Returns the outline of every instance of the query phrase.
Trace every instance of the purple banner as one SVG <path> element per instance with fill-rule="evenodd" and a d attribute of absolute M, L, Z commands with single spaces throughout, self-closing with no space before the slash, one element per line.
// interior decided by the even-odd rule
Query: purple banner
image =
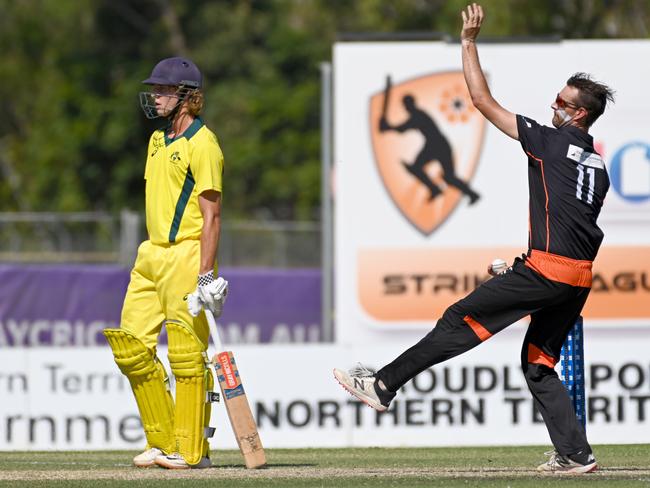
<path fill-rule="evenodd" d="M 101 331 L 105 328 L 119 327 L 122 304 L 129 280 L 129 270 L 119 266 L 83 265 L 35 266 L 30 265 L 0 265 L 0 347 L 71 347 L 100 345 L 106 343 Z M 230 283 L 229 296 L 222 316 L 217 320 L 225 344 L 250 343 L 319 342 L 321 335 L 321 274 L 319 269 L 294 270 L 272 269 L 223 268 L 219 271 Z M 164 331 L 160 343 L 166 343 Z"/>

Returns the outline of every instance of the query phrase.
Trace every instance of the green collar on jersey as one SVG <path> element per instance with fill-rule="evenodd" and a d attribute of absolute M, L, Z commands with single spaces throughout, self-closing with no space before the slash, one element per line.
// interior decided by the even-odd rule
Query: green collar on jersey
<path fill-rule="evenodd" d="M 168 126 L 164 130 L 165 145 L 168 146 L 172 143 L 182 138 L 191 139 L 200 129 L 204 124 L 200 117 L 196 117 L 189 127 L 185 130 L 181 136 L 173 138 L 169 138 L 167 134 Z"/>

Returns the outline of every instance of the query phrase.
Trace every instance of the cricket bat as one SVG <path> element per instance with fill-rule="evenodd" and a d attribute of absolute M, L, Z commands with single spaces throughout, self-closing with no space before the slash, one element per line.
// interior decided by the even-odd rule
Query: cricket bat
<path fill-rule="evenodd" d="M 224 350 L 220 340 L 214 316 L 209 310 L 205 309 L 205 314 L 213 341 L 216 348 L 216 353 L 213 357 L 212 361 L 233 432 L 245 461 L 245 465 L 249 469 L 261 468 L 266 466 L 266 456 L 259 435 L 256 423 L 252 414 L 233 353 Z"/>

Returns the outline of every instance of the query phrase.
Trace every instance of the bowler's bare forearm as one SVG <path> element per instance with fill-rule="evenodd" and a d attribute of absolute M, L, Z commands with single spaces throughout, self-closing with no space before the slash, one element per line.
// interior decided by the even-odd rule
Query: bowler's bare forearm
<path fill-rule="evenodd" d="M 464 75 L 473 104 L 490 122 L 507 135 L 514 139 L 518 139 L 518 130 L 515 115 L 502 107 L 493 97 L 490 91 L 484 74 L 480 64 L 476 43 L 472 40 L 464 40 L 461 41 L 462 51 L 462 58 Z"/>
<path fill-rule="evenodd" d="M 462 57 L 463 71 L 466 82 L 473 104 L 480 110 L 483 105 L 490 101 L 495 102 L 491 94 L 484 74 L 481 67 L 475 41 L 471 40 L 464 40 L 461 42 L 462 50 Z"/>

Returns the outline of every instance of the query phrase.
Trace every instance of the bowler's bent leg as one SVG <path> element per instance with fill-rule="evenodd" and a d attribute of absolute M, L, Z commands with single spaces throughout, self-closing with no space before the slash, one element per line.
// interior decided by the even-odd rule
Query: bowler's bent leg
<path fill-rule="evenodd" d="M 389 391 L 394 392 L 422 371 L 432 366 L 461 354 L 475 347 L 492 336 L 533 311 L 539 305 L 537 283 L 531 279 L 530 270 L 526 268 L 522 260 L 518 260 L 510 271 L 489 280 L 481 285 L 465 298 L 455 303 L 446 310 L 434 329 L 418 342 L 376 373 L 377 377 Z"/>

